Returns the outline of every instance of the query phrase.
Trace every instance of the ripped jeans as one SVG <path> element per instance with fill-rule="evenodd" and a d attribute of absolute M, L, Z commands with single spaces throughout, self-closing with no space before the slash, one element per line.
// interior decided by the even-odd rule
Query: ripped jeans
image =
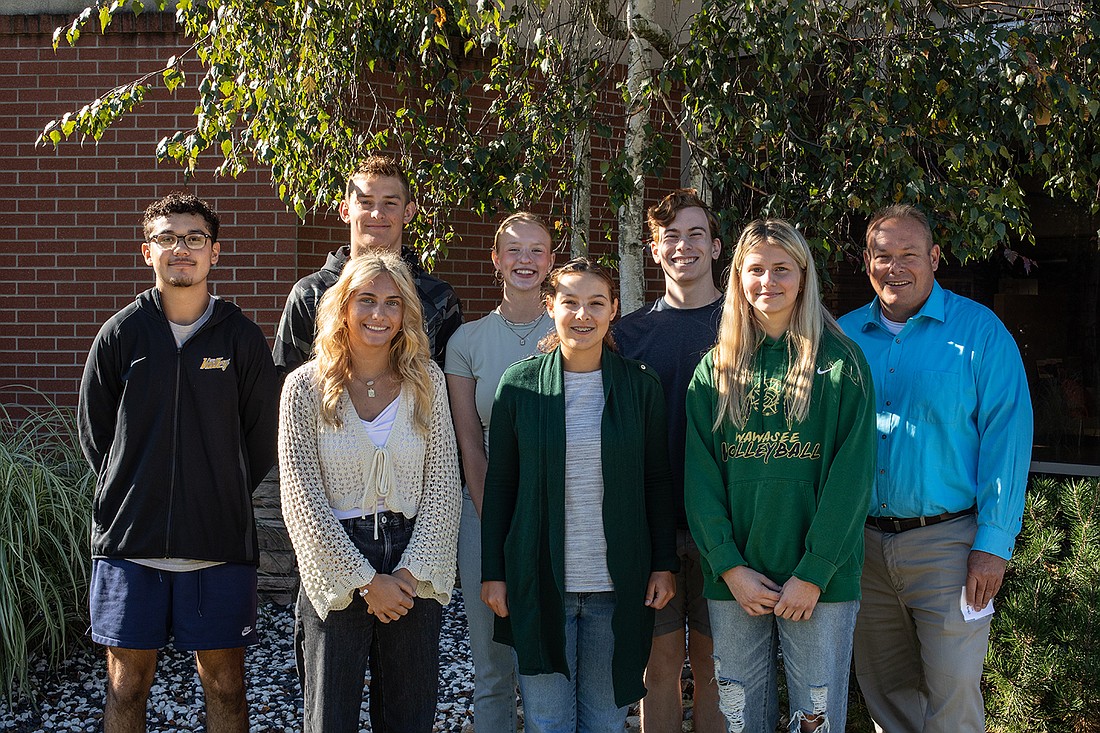
<path fill-rule="evenodd" d="M 718 684 L 720 708 L 726 719 L 728 733 L 773 733 L 778 722 L 777 673 L 778 650 L 782 648 L 785 674 L 789 693 L 790 731 L 799 731 L 801 721 L 824 713 L 824 722 L 816 729 L 822 733 L 843 733 L 845 729 L 853 634 L 859 602 L 818 603 L 809 620 L 795 622 L 770 615 L 750 616 L 734 601 L 709 600 L 714 647 L 715 673 Z"/>

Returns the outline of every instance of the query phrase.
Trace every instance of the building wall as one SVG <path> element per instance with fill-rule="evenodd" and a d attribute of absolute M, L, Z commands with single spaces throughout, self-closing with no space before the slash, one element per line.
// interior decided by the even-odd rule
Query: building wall
<path fill-rule="evenodd" d="M 347 230 L 335 215 L 324 211 L 300 221 L 277 199 L 267 170 L 257 168 L 235 179 L 213 177 L 217 156 L 204 157 L 190 179 L 173 163 L 157 165 L 154 152 L 160 138 L 192 126 L 196 76 L 190 72 L 187 86 L 174 97 L 162 89 L 152 90 L 141 107 L 95 142 L 63 142 L 59 149 L 34 145 L 47 122 L 94 99 L 97 95 L 155 69 L 184 48 L 171 14 L 146 13 L 138 17 L 119 15 L 105 35 L 87 29 L 75 49 L 63 43 L 55 53 L 51 46 L 53 30 L 72 21 L 67 15 L 0 15 L 0 234 L 0 404 L 37 404 L 33 389 L 62 404 L 72 405 L 89 345 L 103 322 L 152 283 L 152 273 L 140 258 L 141 214 L 150 202 L 173 190 L 189 190 L 210 201 L 222 218 L 222 257 L 210 279 L 213 292 L 236 302 L 272 337 L 286 296 L 295 280 L 320 266 L 327 252 L 346 242 Z M 488 255 L 495 224 L 471 216 L 454 224 L 459 234 L 435 272 L 456 286 L 469 318 L 485 315 L 500 299 Z M 593 138 L 593 253 L 604 254 L 613 249 L 602 233 L 614 222 L 599 175 L 599 161 L 611 158 L 616 141 Z M 652 197 L 679 184 L 679 160 L 664 180 L 648 180 Z M 616 115 L 614 89 L 601 104 L 606 115 Z M 658 273 L 651 267 L 650 294 L 658 291 Z"/>
<path fill-rule="evenodd" d="M 97 142 L 69 142 L 57 150 L 35 146 L 35 138 L 48 121 L 159 65 L 182 49 L 170 15 L 149 14 L 119 19 L 109 34 L 86 33 L 77 48 L 50 48 L 53 28 L 67 19 L 63 16 L 0 16 L 0 194 L 0 315 L 0 399 L 6 403 L 34 403 L 36 398 L 11 385 L 29 386 L 64 404 L 72 404 L 89 344 L 103 322 L 152 283 L 152 273 L 140 258 L 141 214 L 148 203 L 173 190 L 190 190 L 209 200 L 221 216 L 223 256 L 210 281 L 219 296 L 231 298 L 268 330 L 280 313 L 287 286 L 296 274 L 296 220 L 278 200 L 262 170 L 233 179 L 213 179 L 209 164 L 189 181 L 179 167 L 157 164 L 153 152 L 160 138 L 188 125 L 194 102 L 162 92 L 152 93 L 146 105 Z"/>

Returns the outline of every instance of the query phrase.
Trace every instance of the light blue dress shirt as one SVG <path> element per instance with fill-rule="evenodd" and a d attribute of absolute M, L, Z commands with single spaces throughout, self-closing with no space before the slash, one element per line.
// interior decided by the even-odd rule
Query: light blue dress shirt
<path fill-rule="evenodd" d="M 871 369 L 875 390 L 877 418 L 877 465 L 869 515 L 907 518 L 962 511 L 977 505 L 978 532 L 972 548 L 1009 559 L 1020 528 L 1033 436 L 1032 407 L 1021 357 L 1015 342 L 1000 320 L 986 307 L 945 290 L 936 282 L 927 301 L 895 337 L 882 326 L 878 299 L 838 320 L 843 329 L 863 350 Z"/>

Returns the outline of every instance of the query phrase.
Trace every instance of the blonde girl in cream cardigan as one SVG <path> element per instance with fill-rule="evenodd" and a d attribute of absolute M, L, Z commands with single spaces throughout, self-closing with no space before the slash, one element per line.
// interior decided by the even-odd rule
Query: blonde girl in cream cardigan
<path fill-rule="evenodd" d="M 279 450 L 283 515 L 297 556 L 302 585 L 296 607 L 296 646 L 304 699 L 303 730 L 309 733 L 358 732 L 364 675 L 369 670 L 371 730 L 414 733 L 432 730 L 438 681 L 438 642 L 442 608 L 449 600 L 454 580 L 461 495 L 456 448 L 443 374 L 430 358 L 419 299 L 407 267 L 395 255 L 370 253 L 351 260 L 319 304 L 314 358 L 288 376 L 281 399 Z"/>

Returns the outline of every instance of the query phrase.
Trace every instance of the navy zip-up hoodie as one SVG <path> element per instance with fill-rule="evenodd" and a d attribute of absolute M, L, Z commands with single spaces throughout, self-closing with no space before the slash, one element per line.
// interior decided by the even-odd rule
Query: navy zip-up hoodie
<path fill-rule="evenodd" d="M 91 529 L 92 556 L 118 558 L 178 558 L 258 564 L 258 547 L 250 494 L 275 463 L 278 396 L 274 366 L 262 331 L 232 303 L 217 299 L 210 319 L 179 349 L 162 308 L 159 291 L 152 288 L 106 322 L 93 342 L 80 386 L 78 425 L 81 446 L 97 477 Z"/>

